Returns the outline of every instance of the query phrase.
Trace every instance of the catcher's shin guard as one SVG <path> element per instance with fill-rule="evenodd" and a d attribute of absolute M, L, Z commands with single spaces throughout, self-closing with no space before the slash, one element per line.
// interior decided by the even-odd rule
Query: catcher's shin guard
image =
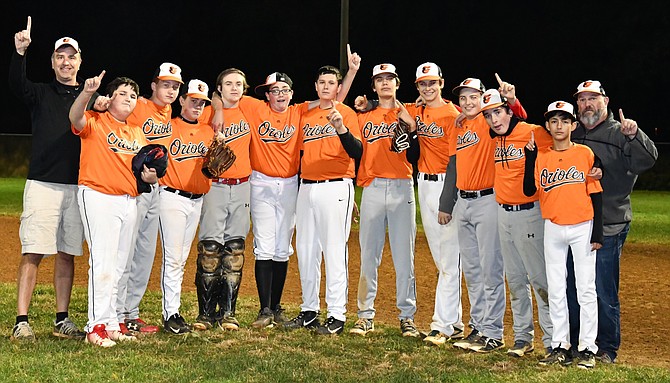
<path fill-rule="evenodd" d="M 195 281 L 197 292 L 199 308 L 199 315 L 198 320 L 213 322 L 216 320 L 216 308 L 221 292 L 221 286 L 220 282 L 223 274 L 223 269 L 222 260 L 224 253 L 222 245 L 216 241 L 210 240 L 204 240 L 199 242 L 197 246 L 198 254 Z"/>
<path fill-rule="evenodd" d="M 235 315 L 236 302 L 241 281 L 244 261 L 244 254 L 245 244 L 244 239 L 235 239 L 226 242 L 224 246 L 224 255 L 222 261 L 223 276 L 220 280 L 221 287 L 219 289 L 221 293 L 219 297 L 219 318 L 230 317 Z"/>

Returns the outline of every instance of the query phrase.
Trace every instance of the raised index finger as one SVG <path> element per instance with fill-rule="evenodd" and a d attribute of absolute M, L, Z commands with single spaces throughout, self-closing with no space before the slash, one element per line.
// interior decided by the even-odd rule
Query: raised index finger
<path fill-rule="evenodd" d="M 31 16 L 28 16 L 27 21 L 26 32 L 27 30 L 28 36 L 30 36 L 31 28 Z"/>
<path fill-rule="evenodd" d="M 534 141 L 534 133 L 535 132 L 531 131 L 531 135 L 530 142 L 534 143 L 535 139 Z"/>
<path fill-rule="evenodd" d="M 347 53 L 348 57 L 351 57 L 352 53 L 350 48 L 350 44 L 347 44 Z"/>
<path fill-rule="evenodd" d="M 625 118 L 623 112 L 621 108 L 619 110 L 620 122 L 623 122 Z"/>
<path fill-rule="evenodd" d="M 500 86 L 502 86 L 503 81 L 501 80 L 500 76 L 496 73 L 495 72 L 495 77 Z"/>

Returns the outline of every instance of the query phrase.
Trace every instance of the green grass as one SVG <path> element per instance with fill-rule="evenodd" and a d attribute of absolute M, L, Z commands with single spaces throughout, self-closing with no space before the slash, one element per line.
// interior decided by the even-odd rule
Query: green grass
<path fill-rule="evenodd" d="M 17 216 L 21 214 L 22 206 L 22 199 L 24 186 L 26 180 L 21 178 L 0 178 L 0 215 L 4 215 Z"/>
<path fill-rule="evenodd" d="M 375 332 L 364 338 L 343 334 L 336 337 L 320 337 L 302 330 L 287 332 L 277 329 L 261 331 L 247 329 L 256 311 L 257 301 L 243 298 L 238 304 L 238 314 L 243 327 L 239 332 L 210 331 L 183 336 L 172 336 L 161 333 L 143 338 L 136 343 L 119 345 L 106 351 L 80 342 L 56 339 L 50 336 L 53 304 L 53 288 L 40 285 L 35 293 L 31 310 L 31 321 L 39 339 L 35 344 L 19 344 L 7 341 L 5 336 L 0 342 L 0 375 L 5 382 L 164 382 L 293 382 L 297 381 L 336 382 L 382 381 L 387 382 L 600 382 L 655 382 L 670 381 L 670 371 L 660 368 L 618 365 L 599 365 L 592 371 L 558 367 L 542 368 L 537 365 L 540 353 L 524 359 L 513 359 L 500 352 L 484 355 L 459 351 L 450 347 L 438 348 L 423 346 L 419 340 L 403 338 L 396 327 L 378 326 Z M 0 332 L 10 334 L 15 308 L 15 286 L 0 283 Z M 76 323 L 84 324 L 86 316 L 86 290 L 75 287 L 70 314 Z M 160 320 L 160 292 L 148 292 L 141 309 L 146 319 L 154 323 Z M 195 293 L 184 293 L 182 312 L 187 319 L 193 319 L 197 313 Z M 288 306 L 292 313 L 299 311 L 297 306 Z M 350 317 L 345 332 L 354 321 Z"/>

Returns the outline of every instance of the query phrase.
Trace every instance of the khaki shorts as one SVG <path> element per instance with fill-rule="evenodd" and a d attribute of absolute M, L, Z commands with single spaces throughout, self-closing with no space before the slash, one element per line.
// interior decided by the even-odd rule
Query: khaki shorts
<path fill-rule="evenodd" d="M 35 254 L 50 255 L 61 252 L 73 255 L 82 255 L 82 248 L 84 236 L 82 223 L 77 201 L 77 185 L 58 184 L 33 180 L 27 180 L 25 186 L 23 197 L 23 210 L 20 220 L 19 236 L 22 246 L 22 254 L 30 253 Z"/>

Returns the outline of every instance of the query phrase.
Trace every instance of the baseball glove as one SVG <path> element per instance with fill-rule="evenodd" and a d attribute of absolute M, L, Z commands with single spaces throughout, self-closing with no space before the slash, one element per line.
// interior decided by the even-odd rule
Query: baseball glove
<path fill-rule="evenodd" d="M 401 119 L 398 119 L 398 122 L 394 131 L 394 134 L 390 149 L 392 151 L 398 153 L 402 152 L 406 150 L 410 147 L 410 142 L 409 131 L 410 125 L 406 123 Z"/>
<path fill-rule="evenodd" d="M 221 174 L 231 167 L 235 161 L 236 157 L 233 151 L 225 142 L 222 135 L 216 135 L 213 139 L 206 153 L 205 154 L 202 169 L 202 173 L 209 178 L 219 178 Z"/>

